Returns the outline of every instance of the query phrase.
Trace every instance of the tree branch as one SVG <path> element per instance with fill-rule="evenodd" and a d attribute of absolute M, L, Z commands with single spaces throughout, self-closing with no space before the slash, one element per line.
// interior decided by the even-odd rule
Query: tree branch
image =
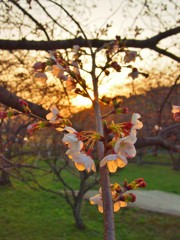
<path fill-rule="evenodd" d="M 179 33 L 180 33 L 180 28 L 179 26 L 177 27 L 172 29 L 166 30 L 168 31 L 161 32 L 157 35 L 151 38 L 151 43 L 152 41 L 153 45 L 155 45 L 162 40 L 173 35 L 175 35 Z"/>
<path fill-rule="evenodd" d="M 18 4 L 18 2 L 14 0 L 10 0 L 10 2 L 16 6 L 18 8 L 26 15 L 36 24 L 39 28 L 40 29 L 43 31 L 46 36 L 48 40 L 50 40 L 49 36 L 46 30 L 40 22 L 39 22 L 30 14 L 22 7 Z"/>
<path fill-rule="evenodd" d="M 172 53 L 169 52 L 156 46 L 152 46 L 150 49 L 155 51 L 156 52 L 168 57 L 178 62 L 180 61 L 180 58 Z"/>
<path fill-rule="evenodd" d="M 138 138 L 137 142 L 136 142 L 135 146 L 138 150 L 138 148 L 143 148 L 149 146 L 159 146 L 171 151 L 173 150 L 175 152 L 179 152 L 180 154 L 180 147 L 177 146 L 169 143 L 169 142 L 160 136 L 155 136 L 157 137 L 150 137 Z"/>
<path fill-rule="evenodd" d="M 19 105 L 18 101 L 20 98 L 14 94 L 9 91 L 5 88 L 1 86 L 0 87 L 0 103 L 1 103 L 7 106 L 17 110 L 21 112 L 23 112 L 23 110 L 21 106 Z M 46 119 L 46 114 L 50 111 L 48 111 L 41 106 L 37 104 L 35 104 L 31 102 L 26 100 L 26 103 L 27 101 L 30 109 L 31 109 L 32 113 L 44 119 Z"/>
<path fill-rule="evenodd" d="M 64 40 L 52 41 L 38 41 L 16 40 L 5 40 L 1 39 L 0 42 L 0 49 L 7 50 L 40 50 L 62 49 L 65 49 L 72 48 L 73 45 L 78 45 L 81 47 L 89 47 L 89 44 L 90 45 L 95 48 L 100 48 L 102 45 L 107 44 L 113 41 L 113 40 L 91 39 L 88 40 L 81 37 L 77 38 Z M 124 39 L 126 47 L 138 48 L 145 49 L 143 48 L 148 48 L 168 57 L 178 62 L 180 61 L 180 58 L 174 54 L 167 51 L 156 46 L 159 41 L 166 38 L 179 33 L 179 27 L 162 32 L 156 35 L 151 38 L 142 40 L 128 39 Z"/>

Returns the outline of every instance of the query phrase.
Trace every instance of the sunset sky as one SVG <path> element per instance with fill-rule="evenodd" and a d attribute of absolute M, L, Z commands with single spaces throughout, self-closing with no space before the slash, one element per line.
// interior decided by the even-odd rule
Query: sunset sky
<path fill-rule="evenodd" d="M 142 29 L 136 39 L 144 39 L 149 38 L 157 34 L 158 32 L 166 30 L 166 27 L 175 25 L 178 17 L 176 8 L 170 1 L 164 0 L 162 4 L 158 5 L 159 1 L 155 0 L 152 0 L 151 11 L 150 16 L 144 13 L 145 9 L 143 5 L 144 1 L 108 0 L 97 0 L 95 1 L 84 1 L 82 4 L 87 5 L 85 9 L 84 15 L 80 16 L 73 10 L 73 16 L 79 21 L 89 38 L 96 38 L 96 33 L 100 33 L 99 29 L 103 31 L 107 24 L 111 25 L 107 30 L 107 34 L 100 35 L 99 38 L 104 39 L 114 39 L 117 34 L 123 38 L 134 38 L 134 33 L 133 29 L 137 26 Z M 109 97 L 116 95 L 122 95 L 129 96 L 132 91 L 132 83 L 136 88 L 138 94 L 138 87 L 140 88 L 145 86 L 146 79 L 141 76 L 137 79 L 133 80 L 127 76 L 131 70 L 130 68 L 123 68 L 123 53 L 119 56 L 118 62 L 122 65 L 122 71 L 119 73 L 113 73 L 109 76 L 103 78 L 103 83 L 100 87 L 100 94 L 101 96 L 105 95 Z M 144 50 L 136 49 L 139 56 L 132 64 L 132 66 L 139 69 L 140 72 L 151 73 L 158 76 L 158 73 L 163 72 L 167 74 L 167 70 L 170 65 L 172 70 L 172 64 L 170 59 L 166 57 L 155 61 L 157 54 L 152 51 L 145 49 Z M 169 49 L 178 55 L 179 50 L 178 46 L 174 47 L 174 43 L 177 42 L 177 36 L 165 40 L 160 43 L 160 46 L 172 47 Z M 21 37 L 15 33 L 17 33 L 17 29 L 12 29 L 10 32 L 8 27 L 6 30 L 0 32 L 0 38 L 7 38 L 16 39 Z M 29 13 L 35 14 L 35 16 L 42 24 L 46 22 L 46 17 L 40 13 L 37 4 L 35 8 L 29 9 Z M 90 106 L 90 101 L 78 95 L 73 101 L 73 105 L 78 106 Z M 52 3 L 45 0 L 40 2 L 42 2 L 49 12 L 53 13 L 53 17 L 57 16 L 63 11 L 59 11 L 58 8 L 52 8 Z M 28 28 L 24 26 L 22 34 L 26 36 L 28 40 L 39 39 L 31 34 L 28 34 Z M 67 34 L 62 34 L 62 30 L 55 31 L 55 40 L 57 40 L 61 37 L 66 38 Z M 66 16 L 67 26 L 70 30 L 75 31 L 73 24 L 68 19 Z M 76 6 L 74 1 L 69 1 L 69 12 Z M 153 75 L 149 76 L 155 87 L 156 80 L 154 80 Z M 164 85 L 167 85 L 168 81 L 163 76 L 162 81 Z M 167 11 L 162 11 L 163 4 L 167 6 Z M 26 1 L 20 1 L 21 5 L 25 7 Z M 87 75 L 82 76 L 89 82 L 89 76 Z M 99 56 L 98 63 L 102 61 L 102 56 Z M 68 2 L 61 0 L 62 4 Z M 39 54 L 37 54 L 37 62 L 38 60 Z M 28 21 L 25 17 L 24 22 Z M 96 4 L 96 8 L 92 6 Z M 22 69 L 21 65 L 18 69 Z M 36 54 L 33 51 L 33 56 Z M 17 73 L 20 70 L 16 69 Z"/>

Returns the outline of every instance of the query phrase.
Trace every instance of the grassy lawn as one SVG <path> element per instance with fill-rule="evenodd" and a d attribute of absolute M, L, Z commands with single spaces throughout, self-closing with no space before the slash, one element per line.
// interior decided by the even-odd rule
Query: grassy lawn
<path fill-rule="evenodd" d="M 84 201 L 82 209 L 82 216 L 87 228 L 81 232 L 74 227 L 74 220 L 69 206 L 62 197 L 57 196 L 41 191 L 35 191 L 31 190 L 25 185 L 16 181 L 12 187 L 0 187 L 0 240 L 86 240 L 103 239 L 102 216 L 97 210 L 96 206 L 89 205 L 88 201 Z M 169 215 L 150 212 L 138 209 L 126 208 L 115 214 L 116 224 L 116 240 L 150 240 L 154 239 L 159 240 L 180 240 L 180 217 L 171 216 Z M 175 192 L 180 194 L 179 184 L 180 180 L 180 173 L 173 171 L 170 167 L 164 166 L 143 165 L 139 166 L 130 163 L 128 166 L 111 177 L 113 182 L 115 181 L 122 182 L 126 176 L 129 180 L 139 177 L 144 177 L 148 183 L 148 190 L 155 189 L 171 192 Z M 46 176 L 43 180 L 46 185 L 56 188 L 61 186 L 56 182 L 52 183 L 52 178 Z M 66 175 L 69 182 L 71 179 L 70 175 Z M 75 187 L 77 183 L 73 183 Z"/>
<path fill-rule="evenodd" d="M 112 175 L 111 178 L 111 182 L 123 182 L 123 181 L 126 177 L 128 181 L 131 181 L 137 178 L 142 177 L 147 181 L 148 185 L 145 190 L 158 190 L 180 194 L 180 189 L 179 185 L 180 181 L 180 172 L 176 171 L 173 170 L 171 166 L 150 165 L 144 164 L 146 165 L 138 165 L 131 163 L 133 164 L 129 164 L 124 168 L 119 170 L 118 173 Z"/>
<path fill-rule="evenodd" d="M 84 221 L 87 226 L 85 230 L 81 231 L 74 228 L 74 221 L 71 215 L 71 210 L 63 199 L 41 191 L 33 191 L 24 186 L 25 187 L 7 188 L 1 189 L 1 193 L 0 202 L 1 206 L 0 211 L 0 240 L 54 240 L 58 239 L 65 240 L 86 240 L 103 239 L 102 220 L 102 215 L 98 213 L 95 206 L 91 206 L 88 202 L 84 202 L 82 213 Z M 147 239 L 145 240 L 155 239 L 162 240 L 166 239 L 171 240 L 178 240 L 180 236 L 179 227 L 180 229 L 180 218 L 163 214 L 159 214 L 145 211 L 138 209 L 131 209 L 127 208 L 122 210 L 115 215 L 116 219 L 116 231 L 117 239 L 130 240 L 140 240 Z"/>

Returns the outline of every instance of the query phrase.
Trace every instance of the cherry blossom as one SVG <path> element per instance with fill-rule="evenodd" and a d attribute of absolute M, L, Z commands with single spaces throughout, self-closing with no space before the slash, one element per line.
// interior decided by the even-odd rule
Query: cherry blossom
<path fill-rule="evenodd" d="M 122 138 L 118 138 L 118 139 L 115 144 L 114 149 L 114 153 L 108 155 L 103 158 L 100 163 L 100 167 L 103 167 L 106 163 L 110 172 L 116 172 L 116 171 L 118 167 L 121 168 L 127 165 L 127 158 L 131 158 L 135 156 L 136 154 L 136 150 L 134 146 L 135 141 L 136 143 L 137 138 L 133 135 L 129 135 L 129 136 Z"/>
<path fill-rule="evenodd" d="M 94 205 L 98 205 L 98 209 L 100 213 L 103 213 L 103 206 L 102 195 L 100 194 L 96 194 L 96 195 L 92 197 L 89 199 L 91 204 Z"/>
<path fill-rule="evenodd" d="M 103 207 L 102 192 L 100 188 L 99 193 L 100 194 L 97 194 L 89 199 L 91 204 L 94 205 L 98 205 L 98 209 L 100 213 L 103 213 Z M 121 207 L 126 207 L 127 205 L 127 203 L 123 201 L 117 200 L 118 201 L 114 201 L 114 212 L 118 212 L 119 211 Z M 113 200 L 115 200 L 116 196 L 116 195 L 115 191 L 111 190 L 111 192 Z"/>
<path fill-rule="evenodd" d="M 137 54 L 137 52 L 135 51 L 126 51 L 124 58 L 124 62 L 127 63 L 132 62 L 130 61 L 135 61 Z"/>
<path fill-rule="evenodd" d="M 127 165 L 127 161 L 128 162 L 125 156 L 121 155 L 123 154 L 113 153 L 115 154 L 110 154 L 106 156 L 102 159 L 100 163 L 100 167 L 102 167 L 106 165 L 106 163 L 109 170 L 109 172 L 116 172 L 117 168 L 122 168 Z"/>
<path fill-rule="evenodd" d="M 141 129 L 143 127 L 143 123 L 137 119 L 141 118 L 141 115 L 137 113 L 133 113 L 131 120 L 131 122 L 133 125 L 131 129 L 131 134 L 132 134 L 136 135 L 137 133 L 136 129 Z"/>
<path fill-rule="evenodd" d="M 67 154 L 69 158 L 73 158 L 74 155 L 78 153 L 80 153 L 80 152 L 83 147 L 83 142 L 79 140 L 78 140 L 77 136 L 77 132 L 74 128 L 70 127 L 66 127 L 63 129 L 69 132 L 69 133 L 64 135 L 63 139 L 62 140 L 64 144 L 67 144 L 69 149 L 67 150 L 66 154 Z"/>
<path fill-rule="evenodd" d="M 58 64 L 59 65 L 55 64 L 57 65 L 52 65 L 52 74 L 57 77 L 60 78 L 63 73 L 64 73 L 64 69 Z"/>
<path fill-rule="evenodd" d="M 130 135 L 128 136 L 123 138 L 119 138 L 114 147 L 114 151 L 119 154 L 122 154 L 124 157 L 131 158 L 135 157 L 136 153 L 136 149 L 135 149 L 134 145 L 137 139 L 134 135 Z"/>
<path fill-rule="evenodd" d="M 91 170 L 95 172 L 96 172 L 96 167 L 94 161 L 91 157 L 92 156 L 90 156 L 85 153 L 78 153 L 74 155 L 72 155 L 72 159 L 75 164 L 76 168 L 80 171 L 87 170 L 87 172 L 90 172 Z"/>
<path fill-rule="evenodd" d="M 50 122 L 56 124 L 54 123 L 59 123 L 62 118 L 60 115 L 60 113 L 58 109 L 55 105 L 54 105 L 50 107 L 51 112 L 46 115 L 46 119 L 50 121 Z"/>

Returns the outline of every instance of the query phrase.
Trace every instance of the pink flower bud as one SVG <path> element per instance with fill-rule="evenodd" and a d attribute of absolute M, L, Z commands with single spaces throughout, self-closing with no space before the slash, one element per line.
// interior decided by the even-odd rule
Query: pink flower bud
<path fill-rule="evenodd" d="M 39 128 L 39 124 L 37 123 L 32 123 L 34 124 L 30 124 L 27 128 L 28 133 L 31 134 L 35 133 Z"/>
<path fill-rule="evenodd" d="M 106 69 L 104 72 L 106 76 L 109 76 L 110 73 L 109 70 Z"/>
<path fill-rule="evenodd" d="M 138 183 L 137 184 L 142 182 L 143 180 L 144 182 L 144 178 L 140 178 L 133 180 L 136 182 L 134 183 Z"/>
<path fill-rule="evenodd" d="M 122 71 L 121 70 L 121 67 L 118 63 L 114 61 L 114 62 L 111 63 L 111 67 L 113 68 L 118 72 Z"/>
<path fill-rule="evenodd" d="M 3 119 L 7 117 L 7 112 L 0 112 L 0 119 Z"/>
<path fill-rule="evenodd" d="M 147 186 L 147 184 L 144 180 L 143 178 L 139 178 L 137 179 L 136 179 L 129 184 L 127 185 L 126 189 L 128 190 L 132 190 L 138 188 L 143 188 Z"/>
<path fill-rule="evenodd" d="M 18 100 L 18 101 L 21 106 L 28 106 L 28 103 L 25 101 L 21 99 Z"/>
<path fill-rule="evenodd" d="M 138 78 L 139 73 L 137 69 L 138 68 L 133 68 L 131 73 L 128 74 L 128 77 L 132 77 L 130 78 L 134 79 Z"/>
<path fill-rule="evenodd" d="M 19 99 L 18 102 L 26 113 L 31 113 L 31 111 L 28 106 L 28 103 L 25 101 L 21 99 Z"/>

